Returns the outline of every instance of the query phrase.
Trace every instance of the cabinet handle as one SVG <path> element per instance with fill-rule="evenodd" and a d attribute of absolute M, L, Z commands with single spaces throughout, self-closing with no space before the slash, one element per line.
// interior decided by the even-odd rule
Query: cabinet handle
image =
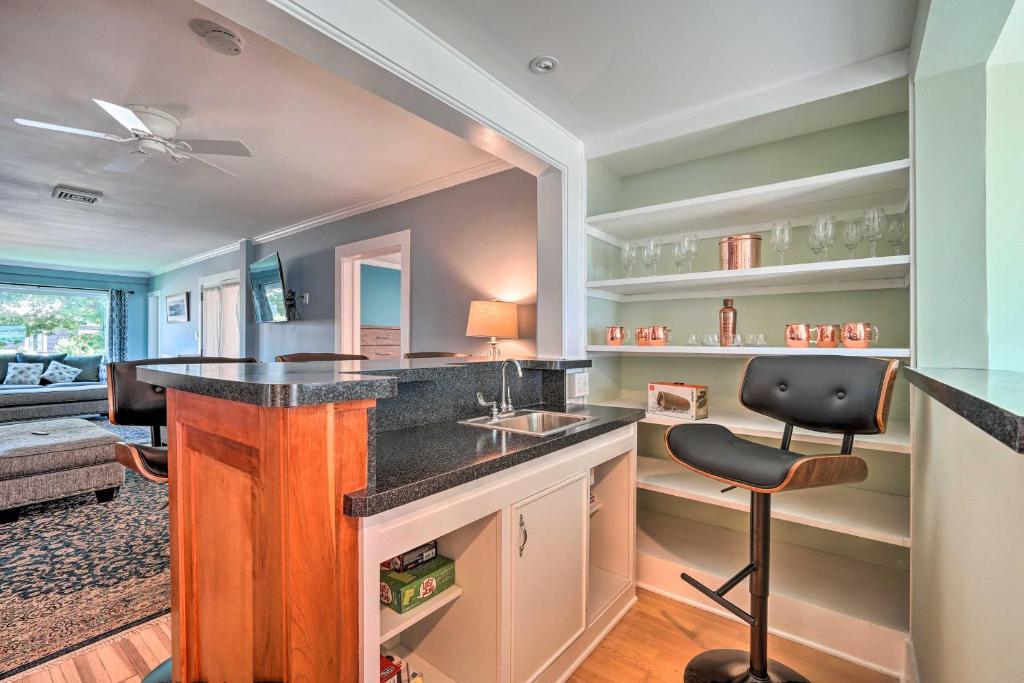
<path fill-rule="evenodd" d="M 519 556 L 522 557 L 528 540 L 528 532 L 522 513 L 519 516 L 519 526 L 521 541 L 518 549 L 519 551 Z"/>

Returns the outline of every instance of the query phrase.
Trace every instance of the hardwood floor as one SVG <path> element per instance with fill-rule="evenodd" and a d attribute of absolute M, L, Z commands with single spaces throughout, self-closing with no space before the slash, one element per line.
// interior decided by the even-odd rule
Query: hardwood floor
<path fill-rule="evenodd" d="M 573 675 L 570 683 L 680 683 L 684 664 L 701 650 L 721 647 L 746 649 L 747 629 L 741 625 L 692 607 L 640 590 L 638 603 Z M 143 675 L 170 655 L 170 619 L 165 616 L 124 636 L 117 636 L 70 657 L 39 667 L 11 680 L 20 683 L 138 683 Z M 895 679 L 781 638 L 770 637 L 770 653 L 816 683 L 893 683 Z"/>

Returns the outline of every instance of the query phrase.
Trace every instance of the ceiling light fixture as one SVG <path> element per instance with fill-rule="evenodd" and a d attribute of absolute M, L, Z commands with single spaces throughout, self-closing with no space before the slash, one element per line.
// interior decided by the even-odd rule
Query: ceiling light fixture
<path fill-rule="evenodd" d="M 556 70 L 559 64 L 558 60 L 552 56 L 537 56 L 530 60 L 529 65 L 529 69 L 536 74 L 547 74 Z"/>

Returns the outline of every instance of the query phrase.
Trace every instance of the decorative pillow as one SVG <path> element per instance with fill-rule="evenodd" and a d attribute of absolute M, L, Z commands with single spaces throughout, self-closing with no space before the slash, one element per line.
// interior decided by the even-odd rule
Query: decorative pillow
<path fill-rule="evenodd" d="M 81 374 L 76 377 L 74 381 L 81 382 L 95 382 L 100 381 L 99 370 L 102 363 L 102 355 L 78 356 L 69 354 L 63 362 L 64 364 L 81 370 Z"/>
<path fill-rule="evenodd" d="M 69 383 L 74 381 L 83 371 L 79 368 L 67 365 L 57 361 L 52 361 L 46 371 L 39 377 L 44 384 L 59 383 Z"/>
<path fill-rule="evenodd" d="M 8 371 L 3 383 L 5 385 L 39 385 L 41 376 L 43 372 L 43 363 L 23 363 L 15 362 L 8 365 Z"/>
<path fill-rule="evenodd" d="M 16 356 L 12 354 L 10 355 L 6 355 L 0 356 L 0 383 L 2 383 L 6 376 L 9 363 L 16 362 Z"/>
<path fill-rule="evenodd" d="M 45 372 L 51 362 L 55 361 L 60 362 L 64 362 L 68 354 L 64 353 L 56 354 L 29 354 L 18 352 L 16 358 L 17 363 L 43 363 L 44 366 L 43 371 Z"/>

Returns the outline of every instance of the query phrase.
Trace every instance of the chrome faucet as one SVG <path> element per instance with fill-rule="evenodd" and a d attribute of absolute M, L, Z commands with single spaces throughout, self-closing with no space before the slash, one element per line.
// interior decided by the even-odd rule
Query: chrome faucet
<path fill-rule="evenodd" d="M 501 392 L 497 401 L 486 401 L 481 392 L 477 391 L 477 400 L 479 405 L 483 407 L 489 408 L 489 412 L 492 419 L 508 415 L 514 412 L 514 408 L 511 399 L 511 393 L 507 382 L 506 373 L 506 368 L 508 364 L 512 364 L 515 368 L 519 378 L 523 377 L 522 367 L 519 361 L 514 359 L 507 359 L 501 363 Z"/>

